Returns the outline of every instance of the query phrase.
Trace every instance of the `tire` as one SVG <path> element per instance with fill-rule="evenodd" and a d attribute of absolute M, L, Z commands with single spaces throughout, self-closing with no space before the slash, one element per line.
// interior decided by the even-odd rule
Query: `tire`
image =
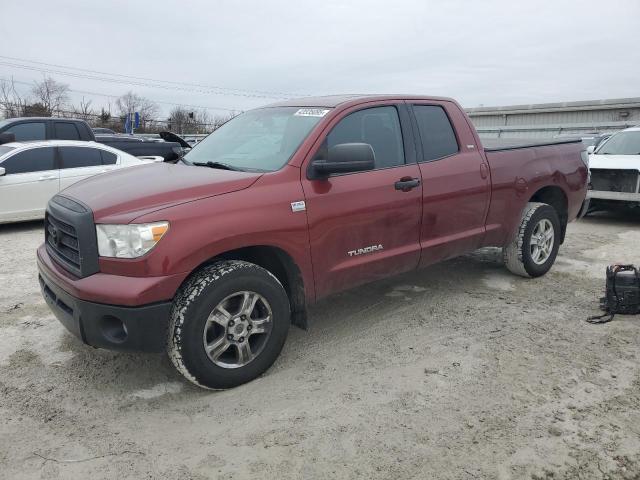
<path fill-rule="evenodd" d="M 290 305 L 286 292 L 277 278 L 268 271 L 252 263 L 232 260 L 219 262 L 205 267 L 190 278 L 180 289 L 174 300 L 170 318 L 167 347 L 168 354 L 173 364 L 184 377 L 200 387 L 212 389 L 226 389 L 251 381 L 267 370 L 276 360 L 286 340 L 290 323 Z"/>
<path fill-rule="evenodd" d="M 529 202 L 523 212 L 516 236 L 510 244 L 503 248 L 503 259 L 508 270 L 517 275 L 525 277 L 538 277 L 547 273 L 555 261 L 560 244 L 561 226 L 556 210 L 548 204 L 535 202 Z M 536 250 L 536 246 L 533 242 L 544 244 Z M 553 239 L 550 247 L 547 239 Z M 547 230 L 550 225 L 554 231 Z M 543 235 L 545 240 L 541 241 Z"/>

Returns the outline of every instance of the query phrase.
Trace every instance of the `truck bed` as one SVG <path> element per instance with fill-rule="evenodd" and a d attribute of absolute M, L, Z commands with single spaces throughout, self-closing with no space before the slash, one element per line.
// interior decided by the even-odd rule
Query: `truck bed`
<path fill-rule="evenodd" d="M 563 139 L 525 139 L 497 138 L 495 139 L 481 139 L 484 147 L 485 151 L 496 151 L 545 146 L 549 146 L 572 143 L 580 143 L 583 141 L 579 138 Z"/>
<path fill-rule="evenodd" d="M 549 178 L 554 179 L 555 185 L 563 187 L 565 197 L 558 201 L 567 206 L 567 221 L 575 219 L 579 212 L 586 194 L 587 169 L 581 158 L 584 147 L 580 139 L 544 140 L 534 144 L 530 139 L 525 143 L 514 144 L 485 148 L 485 154 L 491 170 L 492 194 L 487 221 L 487 244 L 501 246 L 515 229 L 520 219 L 519 214 L 533 194 L 545 186 Z"/>

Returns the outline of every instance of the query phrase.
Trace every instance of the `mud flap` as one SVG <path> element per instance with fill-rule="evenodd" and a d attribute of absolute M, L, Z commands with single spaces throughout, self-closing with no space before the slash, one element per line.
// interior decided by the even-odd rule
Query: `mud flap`
<path fill-rule="evenodd" d="M 586 197 L 582 204 L 582 205 L 577 217 L 579 219 L 584 217 L 587 213 L 589 209 L 590 203 L 590 198 Z"/>
<path fill-rule="evenodd" d="M 291 317 L 291 324 L 303 330 L 307 331 L 309 327 L 307 311 L 303 309 L 303 311 L 292 312 Z"/>

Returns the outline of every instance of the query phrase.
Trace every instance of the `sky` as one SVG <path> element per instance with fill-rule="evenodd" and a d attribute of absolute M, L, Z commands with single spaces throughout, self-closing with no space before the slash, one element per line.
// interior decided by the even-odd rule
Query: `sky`
<path fill-rule="evenodd" d="M 33 82 L 47 75 L 69 85 L 74 104 L 83 97 L 99 109 L 129 90 L 159 103 L 161 118 L 165 118 L 173 104 L 203 107 L 212 115 L 244 110 L 290 97 L 346 93 L 403 93 L 454 97 L 465 107 L 640 97 L 640 0 L 581 1 L 447 0 L 341 1 L 273 0 L 267 1 L 217 0 L 175 1 L 155 0 L 86 2 L 77 1 L 22 0 L 2 4 L 2 41 L 0 45 L 0 78 L 13 78 L 25 93 Z"/>

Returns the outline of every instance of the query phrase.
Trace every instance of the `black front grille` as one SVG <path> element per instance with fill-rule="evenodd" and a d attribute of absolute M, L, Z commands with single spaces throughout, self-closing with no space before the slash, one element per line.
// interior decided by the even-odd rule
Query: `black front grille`
<path fill-rule="evenodd" d="M 80 271 L 81 267 L 78 238 L 76 228 L 47 212 L 45 219 L 46 230 L 45 237 L 47 244 L 54 253 L 55 258 L 65 264 L 72 267 L 73 270 Z"/>
<path fill-rule="evenodd" d="M 622 192 L 631 193 L 636 193 L 638 188 L 638 180 L 639 172 L 635 170 L 597 169 L 591 169 L 591 185 L 593 190 L 600 191 Z"/>
<path fill-rule="evenodd" d="M 95 227 L 91 210 L 83 204 L 69 198 L 58 195 L 50 199 L 45 216 L 45 242 L 48 253 L 57 263 L 77 277 L 84 277 L 98 272 L 98 257 Z"/>

